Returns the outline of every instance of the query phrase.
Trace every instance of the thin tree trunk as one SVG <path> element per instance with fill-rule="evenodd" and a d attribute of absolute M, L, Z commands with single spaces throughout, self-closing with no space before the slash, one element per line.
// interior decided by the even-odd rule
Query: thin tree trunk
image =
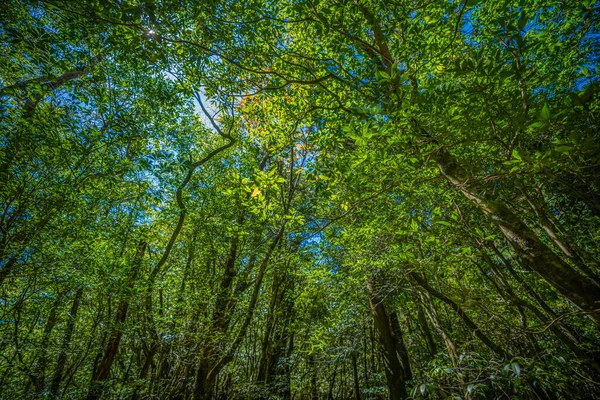
<path fill-rule="evenodd" d="M 129 303 L 129 292 L 133 289 L 140 268 L 142 263 L 142 259 L 146 249 L 147 243 L 141 239 L 136 253 L 127 286 L 127 290 L 117 308 L 114 328 L 110 335 L 107 347 L 99 368 L 95 373 L 87 396 L 87 400 L 98 400 L 102 392 L 102 383 L 109 377 L 111 368 L 118 353 L 119 348 L 123 332 L 123 325 L 126 320 Z"/>
<path fill-rule="evenodd" d="M 63 373 L 67 358 L 67 353 L 70 348 L 80 302 L 83 292 L 83 288 L 79 287 L 75 293 L 69 314 L 66 328 L 61 347 L 59 351 L 57 361 L 50 388 L 50 392 L 52 396 L 57 396 L 63 377 Z"/>
<path fill-rule="evenodd" d="M 261 263 L 258 275 L 254 284 L 253 290 L 245 318 L 242 322 L 239 330 L 231 346 L 221 357 L 216 363 L 212 364 L 208 358 L 208 362 L 201 363 L 196 378 L 194 392 L 194 400 L 208 399 L 212 398 L 212 390 L 216 377 L 227 364 L 232 361 L 236 350 L 245 336 L 253 316 L 255 310 L 263 280 L 270 258 L 282 237 L 283 237 L 285 226 L 285 221 L 273 239 Z"/>
<path fill-rule="evenodd" d="M 45 376 L 48 360 L 47 352 L 51 333 L 56 324 L 58 309 L 62 301 L 64 293 L 59 293 L 54 301 L 47 321 L 44 328 L 40 351 L 36 364 L 33 369 L 32 378 L 34 385 L 36 394 L 40 394 L 44 390 L 45 384 Z"/>
<path fill-rule="evenodd" d="M 408 381 L 412 379 L 412 373 L 409 358 L 408 351 L 406 347 L 400 327 L 398 319 L 397 312 L 393 311 L 390 315 L 390 321 L 396 345 L 397 352 L 404 372 L 404 380 Z"/>
<path fill-rule="evenodd" d="M 334 400 L 334 396 L 333 395 L 336 377 L 337 376 L 338 362 L 334 363 L 334 369 L 330 378 L 329 379 L 329 388 L 327 398 L 327 400 Z"/>
<path fill-rule="evenodd" d="M 536 201 L 529 196 L 525 190 L 522 191 L 531 207 L 538 218 L 542 228 L 558 249 L 574 264 L 586 275 L 597 284 L 600 285 L 600 278 L 586 263 L 575 249 L 575 246 L 571 240 L 565 239 L 560 237 L 554 224 L 546 215 L 545 210 L 547 207 L 544 200 L 540 200 L 545 203 L 540 207 L 536 202 Z"/>
<path fill-rule="evenodd" d="M 282 286 L 282 279 L 279 273 L 274 273 L 273 282 L 271 292 L 271 297 L 267 314 L 265 330 L 261 346 L 261 354 L 258 365 L 257 382 L 268 384 L 271 360 L 273 356 L 273 332 L 275 329 L 276 309 L 282 299 L 284 294 L 284 290 L 280 290 Z"/>
<path fill-rule="evenodd" d="M 431 357 L 434 357 L 437 353 L 437 346 L 434 340 L 425 317 L 423 310 L 423 306 L 419 303 L 417 305 L 418 322 L 425 339 L 425 341 Z"/>
<path fill-rule="evenodd" d="M 517 272 L 512 265 L 503 255 L 496 246 L 488 242 L 487 244 L 501 261 L 502 263 L 510 273 L 512 277 L 516 280 L 544 311 L 550 318 L 555 320 L 559 317 L 557 314 L 541 297 Z M 578 336 L 567 324 L 562 321 L 557 322 L 567 334 L 576 339 Z"/>
<path fill-rule="evenodd" d="M 429 292 L 424 292 L 421 296 L 423 304 L 425 304 L 425 311 L 427 314 L 434 327 L 438 332 L 444 341 L 445 346 L 449 356 L 454 366 L 458 366 L 458 349 L 456 344 L 454 341 L 446 331 L 440 322 L 434 303 Z"/>
<path fill-rule="evenodd" d="M 309 358 L 310 372 L 311 376 L 310 380 L 311 384 L 310 386 L 311 400 L 318 400 L 319 398 L 317 383 L 317 366 L 315 358 L 314 353 L 312 353 Z"/>
<path fill-rule="evenodd" d="M 504 291 L 513 305 L 520 307 L 524 307 L 532 312 L 542 324 L 547 324 L 551 332 L 573 352 L 577 358 L 592 368 L 596 374 L 600 374 L 600 363 L 579 347 L 579 340 L 570 333 L 569 330 L 565 330 L 560 322 L 555 322 L 551 320 L 539 309 L 532 304 L 518 296 L 503 276 L 501 272 L 496 266 L 492 259 L 482 250 L 483 258 L 490 267 L 494 275 L 498 277 L 505 290 Z"/>
<path fill-rule="evenodd" d="M 356 352 L 352 352 L 351 358 L 352 360 L 353 381 L 354 387 L 354 394 L 355 400 L 361 400 L 360 384 L 359 379 L 358 369 L 357 362 L 357 357 Z"/>
<path fill-rule="evenodd" d="M 422 278 L 416 273 L 412 272 L 410 275 L 416 282 L 432 295 L 450 306 L 457 314 L 464 323 L 472 332 L 479 339 L 491 350 L 500 357 L 506 358 L 510 355 L 498 345 L 497 345 L 486 335 L 478 327 L 470 318 L 459 305 L 449 298 L 445 296 L 440 292 L 434 289 Z"/>

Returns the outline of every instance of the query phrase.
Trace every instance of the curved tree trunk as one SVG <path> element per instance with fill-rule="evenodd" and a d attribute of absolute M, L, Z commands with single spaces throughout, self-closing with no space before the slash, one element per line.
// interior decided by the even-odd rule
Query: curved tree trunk
<path fill-rule="evenodd" d="M 488 200 L 466 187 L 471 177 L 456 161 L 453 157 L 444 147 L 437 151 L 436 158 L 438 168 L 451 184 L 457 188 L 470 200 L 478 206 L 480 210 L 498 226 L 500 230 L 515 250 L 529 267 L 543 278 L 560 293 L 581 309 L 589 314 L 591 318 L 600 324 L 600 287 L 588 278 L 582 275 L 561 259 L 539 239 L 537 235 L 504 204 L 498 201 Z"/>

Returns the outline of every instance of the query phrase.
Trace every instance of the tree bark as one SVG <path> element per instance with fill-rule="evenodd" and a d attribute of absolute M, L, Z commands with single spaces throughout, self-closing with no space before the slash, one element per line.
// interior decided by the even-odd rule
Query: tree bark
<path fill-rule="evenodd" d="M 525 308 L 531 311 L 538 321 L 547 325 L 552 333 L 568 348 L 575 354 L 577 358 L 594 370 L 596 375 L 600 373 L 600 363 L 579 347 L 579 340 L 571 334 L 569 330 L 564 330 L 561 322 L 555 322 L 551 320 L 537 307 L 524 299 L 520 298 L 514 291 L 509 283 L 503 276 L 501 272 L 497 267 L 493 260 L 482 250 L 483 258 L 490 267 L 494 275 L 498 277 L 498 281 L 502 285 L 503 291 L 511 303 L 520 309 Z M 527 329 L 527 325 L 523 328 Z M 530 337 L 533 334 L 529 333 Z"/>
<path fill-rule="evenodd" d="M 423 310 L 423 306 L 418 302 L 417 307 L 418 319 L 419 325 L 424 336 L 427 347 L 429 351 L 431 357 L 434 357 L 437 353 L 437 346 L 434 340 L 425 317 Z"/>
<path fill-rule="evenodd" d="M 589 314 L 592 319 L 600 324 L 600 287 L 588 278 L 580 274 L 560 258 L 540 240 L 538 236 L 524 223 L 503 203 L 486 199 L 472 191 L 467 186 L 471 177 L 445 148 L 440 148 L 435 155 L 438 167 L 441 172 L 453 186 L 457 188 L 470 200 L 489 218 L 494 222 L 515 250 L 529 267 L 544 279 L 560 293 L 585 312 Z"/>
<path fill-rule="evenodd" d="M 389 395 L 389 400 L 400 400 L 407 397 L 406 385 L 404 380 L 405 376 L 405 372 L 398 356 L 398 350 L 390 322 L 390 319 L 384 306 L 382 300 L 378 294 L 372 281 L 368 278 L 367 283 L 367 287 L 369 294 L 370 307 L 378 337 L 379 345 L 384 361 L 384 366 Z"/>
<path fill-rule="evenodd" d="M 576 250 L 576 246 L 569 239 L 563 238 L 558 234 L 555 224 L 546 216 L 547 206 L 544 199 L 540 199 L 541 206 L 524 190 L 522 192 L 525 196 L 532 209 L 538 218 L 541 226 L 551 240 L 555 245 L 563 254 L 568 259 L 582 271 L 586 275 L 598 285 L 600 285 L 600 278 L 586 263 L 583 258 L 578 254 L 581 252 Z"/>
<path fill-rule="evenodd" d="M 358 369 L 357 362 L 357 357 L 356 352 L 352 352 L 351 358 L 352 358 L 353 383 L 354 385 L 354 394 L 355 400 L 361 400 L 360 384 L 359 379 Z"/>
<path fill-rule="evenodd" d="M 393 311 L 390 315 L 390 321 L 398 355 L 404 372 L 404 380 L 408 381 L 412 379 L 412 372 L 409 359 L 408 351 L 405 344 L 396 311 Z"/>
<path fill-rule="evenodd" d="M 109 377 L 111 368 L 118 353 L 119 348 L 123 332 L 123 325 L 126 320 L 129 303 L 129 293 L 134 287 L 146 248 L 147 243 L 141 239 L 135 256 L 127 285 L 126 293 L 124 293 L 122 299 L 117 308 L 115 319 L 115 325 L 110 335 L 105 353 L 99 368 L 95 373 L 87 396 L 87 400 L 98 400 L 102 392 L 102 383 Z"/>
<path fill-rule="evenodd" d="M 411 272 L 411 277 L 428 292 L 432 295 L 450 306 L 457 314 L 464 323 L 472 332 L 480 340 L 491 350 L 500 357 L 505 358 L 509 357 L 508 353 L 499 346 L 494 343 L 488 336 L 484 334 L 474 322 L 470 318 L 459 305 L 449 298 L 445 296 L 440 292 L 434 289 L 421 277 L 417 273 Z"/>
<path fill-rule="evenodd" d="M 425 310 L 431 322 L 434 327 L 438 332 L 444 341 L 445 346 L 449 356 L 452 361 L 453 365 L 458 366 L 458 349 L 456 344 L 454 341 L 446 331 L 442 325 L 438 317 L 436 309 L 433 301 L 429 292 L 426 292 L 421 294 L 422 301 L 425 306 Z"/>
<path fill-rule="evenodd" d="M 235 352 L 245 336 L 253 316 L 255 310 L 264 276 L 271 256 L 283 236 L 285 227 L 285 221 L 273 239 L 260 265 L 258 275 L 254 284 L 253 290 L 248 308 L 245 317 L 235 338 L 229 349 L 225 351 L 218 361 L 211 363 L 211 359 L 204 359 L 208 361 L 201 364 L 197 372 L 194 387 L 194 400 L 212 399 L 212 390 L 216 377 L 225 366 L 233 360 Z"/>
<path fill-rule="evenodd" d="M 52 379 L 50 390 L 51 395 L 56 396 L 58 393 L 63 376 L 62 377 L 67 358 L 67 352 L 70 348 L 80 302 L 83 292 L 83 288 L 79 287 L 75 293 L 68 317 L 68 320 L 61 346 L 59 351 L 55 370 Z"/>
<path fill-rule="evenodd" d="M 58 309 L 62 301 L 64 293 L 58 293 L 53 303 L 51 310 L 44 328 L 44 330 L 38 357 L 33 369 L 32 378 L 33 384 L 34 382 L 35 393 L 39 395 L 43 392 L 45 385 L 46 368 L 48 363 L 48 357 L 47 352 L 50 340 L 50 336 L 56 324 Z"/>

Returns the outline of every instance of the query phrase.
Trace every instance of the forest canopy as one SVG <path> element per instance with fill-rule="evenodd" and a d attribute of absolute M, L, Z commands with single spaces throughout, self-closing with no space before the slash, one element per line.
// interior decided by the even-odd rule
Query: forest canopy
<path fill-rule="evenodd" d="M 600 399 L 600 4 L 595 0 L 193 0 L 6 0 L 0 16 L 0 399 L 329 399 Z"/>

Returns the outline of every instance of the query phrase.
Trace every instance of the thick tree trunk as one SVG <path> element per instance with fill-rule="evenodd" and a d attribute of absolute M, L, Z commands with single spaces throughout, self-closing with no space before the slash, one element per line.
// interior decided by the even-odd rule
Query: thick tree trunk
<path fill-rule="evenodd" d="M 541 226 L 551 240 L 562 253 L 586 275 L 598 285 L 600 285 L 600 277 L 591 269 L 580 255 L 581 250 L 576 250 L 576 247 L 570 239 L 561 237 L 557 231 L 555 224 L 547 217 L 547 205 L 544 199 L 540 200 L 541 205 L 524 190 L 523 193 L 527 199 L 532 209 L 538 218 Z"/>
<path fill-rule="evenodd" d="M 510 302 L 517 307 L 525 308 L 531 311 L 541 324 L 546 324 L 556 337 L 566 345 L 576 356 L 580 360 L 585 363 L 594 370 L 596 375 L 600 373 L 600 363 L 579 347 L 579 341 L 570 331 L 565 329 L 560 321 L 553 321 L 538 308 L 526 300 L 521 298 L 515 293 L 510 284 L 505 278 L 492 259 L 482 250 L 483 258 L 490 267 L 493 273 L 497 278 L 505 294 Z"/>
<path fill-rule="evenodd" d="M 367 287 L 369 294 L 370 307 L 378 337 L 380 347 L 384 361 L 384 366 L 390 400 L 400 400 L 407 397 L 407 393 L 404 379 L 405 375 L 400 359 L 398 357 L 398 352 L 395 339 L 387 312 L 377 291 L 371 280 L 367 280 Z"/>
<path fill-rule="evenodd" d="M 560 293 L 584 311 L 588 313 L 596 322 L 600 324 L 600 287 L 588 278 L 580 274 L 560 258 L 540 240 L 538 236 L 503 203 L 486 199 L 472 191 L 467 186 L 471 177 L 456 161 L 452 155 L 444 148 L 437 151 L 436 158 L 438 168 L 451 184 L 461 190 L 466 197 L 478 206 L 480 210 L 495 223 L 512 246 L 530 268 L 537 273 L 556 289 Z"/>

